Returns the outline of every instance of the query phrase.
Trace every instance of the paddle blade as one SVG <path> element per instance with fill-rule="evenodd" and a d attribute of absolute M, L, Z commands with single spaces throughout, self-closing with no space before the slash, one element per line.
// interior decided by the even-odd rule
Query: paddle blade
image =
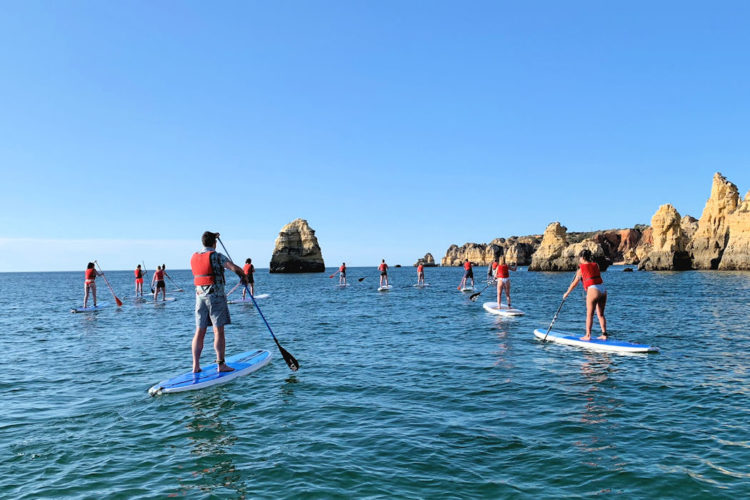
<path fill-rule="evenodd" d="M 329 276 L 329 278 L 333 278 L 335 274 L 333 274 Z"/>
<path fill-rule="evenodd" d="M 469 297 L 469 299 L 474 302 L 478 299 L 477 298 L 481 293 L 482 292 L 478 292 L 473 294 Z"/>
<path fill-rule="evenodd" d="M 285 361 L 289 367 L 293 371 L 297 371 L 299 368 L 299 364 L 296 359 L 277 342 L 277 345 L 282 356 Z"/>
<path fill-rule="evenodd" d="M 366 278 L 364 277 L 360 278 L 359 277 L 358 281 L 361 282 Z"/>
<path fill-rule="evenodd" d="M 116 296 L 114 297 L 118 307 L 121 307 L 123 304 L 123 302 Z"/>

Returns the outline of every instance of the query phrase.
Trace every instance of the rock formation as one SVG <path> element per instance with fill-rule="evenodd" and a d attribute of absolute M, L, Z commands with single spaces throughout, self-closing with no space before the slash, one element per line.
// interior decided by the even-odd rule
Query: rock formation
<path fill-rule="evenodd" d="M 570 244 L 567 238 L 567 229 L 558 222 L 553 222 L 546 228 L 541 244 L 532 257 L 532 261 L 527 270 L 532 271 L 571 271 L 578 268 L 580 251 L 588 248 L 592 253 L 601 270 L 604 271 L 612 262 L 607 258 L 601 244 L 593 238 L 585 239 L 579 242 Z"/>
<path fill-rule="evenodd" d="M 282 228 L 276 240 L 270 266 L 270 273 L 291 273 L 324 272 L 325 267 L 320 247 L 316 238 L 315 231 L 311 229 L 307 221 L 302 219 L 296 219 Z"/>
<path fill-rule="evenodd" d="M 652 218 L 651 223 L 650 245 L 642 247 L 643 257 L 638 265 L 640 270 L 681 270 L 690 269 L 691 265 L 690 257 L 686 250 L 688 240 L 682 227 L 682 218 L 675 208 L 668 203 L 660 207 Z"/>
<path fill-rule="evenodd" d="M 729 228 L 727 224 L 727 217 L 738 208 L 739 200 L 739 193 L 737 187 L 717 172 L 714 177 L 710 196 L 705 206 L 694 235 L 688 246 L 688 250 L 691 255 L 693 268 L 698 269 L 717 269 L 729 239 Z"/>
<path fill-rule="evenodd" d="M 414 267 L 418 266 L 421 262 L 422 263 L 424 267 L 437 267 L 437 265 L 432 254 L 428 252 L 429 253 L 426 253 L 424 257 L 418 260 L 414 265 Z"/>
<path fill-rule="evenodd" d="M 530 264 L 532 255 L 540 243 L 540 236 L 528 236 L 520 237 L 514 236 L 507 239 L 498 237 L 488 244 L 466 243 L 462 246 L 453 245 L 449 247 L 441 261 L 441 266 L 461 266 L 467 258 L 476 266 L 482 266 L 489 265 L 493 260 L 501 255 L 505 255 L 507 262 L 523 266 Z"/>
<path fill-rule="evenodd" d="M 729 237 L 721 258 L 718 269 L 723 270 L 750 270 L 750 191 L 748 191 L 743 201 L 734 212 L 728 216 L 726 221 Z"/>

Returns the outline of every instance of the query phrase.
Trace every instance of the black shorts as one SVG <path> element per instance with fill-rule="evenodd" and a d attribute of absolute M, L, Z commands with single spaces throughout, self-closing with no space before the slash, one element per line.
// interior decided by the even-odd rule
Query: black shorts
<path fill-rule="evenodd" d="M 248 274 L 250 275 L 247 275 L 247 283 L 250 284 L 254 284 L 254 278 L 252 274 Z"/>
<path fill-rule="evenodd" d="M 341 271 L 340 274 L 340 276 L 344 278 L 346 277 L 346 273 L 345 271 Z"/>
<path fill-rule="evenodd" d="M 165 288 L 165 281 L 161 280 L 160 280 L 156 282 L 156 289 Z"/>
<path fill-rule="evenodd" d="M 380 274 L 380 276 L 387 276 L 387 272 L 385 271 L 381 271 Z"/>
<path fill-rule="evenodd" d="M 473 270 L 471 269 L 469 269 L 465 271 L 464 278 L 470 279 L 469 278 L 473 279 Z"/>

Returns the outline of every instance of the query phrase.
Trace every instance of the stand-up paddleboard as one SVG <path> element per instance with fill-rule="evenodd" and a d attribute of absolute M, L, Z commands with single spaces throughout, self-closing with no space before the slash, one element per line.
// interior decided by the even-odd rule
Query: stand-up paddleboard
<path fill-rule="evenodd" d="M 388 291 L 392 289 L 392 285 L 386 285 L 378 288 L 377 291 L 381 292 L 382 291 Z"/>
<path fill-rule="evenodd" d="M 468 292 L 472 292 L 474 291 L 474 287 L 465 287 L 461 289 L 461 292 L 468 293 Z"/>
<path fill-rule="evenodd" d="M 76 308 L 71 309 L 71 313 L 75 313 L 90 312 L 97 311 L 108 306 L 108 302 L 99 302 L 96 307 L 92 306 L 86 307 L 87 308 L 82 307 Z"/>
<path fill-rule="evenodd" d="M 350 286 L 348 283 L 345 283 L 336 285 L 338 288 L 344 288 Z"/>
<path fill-rule="evenodd" d="M 152 396 L 163 394 L 202 389 L 210 386 L 224 384 L 234 379 L 251 373 L 261 368 L 270 362 L 272 355 L 266 350 L 255 350 L 242 353 L 226 358 L 226 363 L 235 370 L 228 372 L 219 372 L 216 363 L 203 367 L 201 372 L 197 373 L 189 372 L 163 381 L 151 387 L 148 392 Z"/>
<path fill-rule="evenodd" d="M 483 302 L 483 308 L 488 312 L 492 314 L 503 316 L 522 316 L 526 313 L 518 309 L 514 308 L 510 308 L 506 305 L 501 305 L 498 309 L 497 302 Z"/>
<path fill-rule="evenodd" d="M 569 333 L 556 331 L 552 330 L 546 337 L 547 341 L 578 347 L 591 350 L 607 352 L 632 353 L 652 353 L 659 352 L 659 348 L 644 344 L 636 344 L 622 341 L 610 340 L 599 340 L 594 337 L 588 341 L 580 340 L 580 336 L 573 335 Z M 534 332 L 535 337 L 541 340 L 545 338 L 546 329 L 536 329 Z"/>
<path fill-rule="evenodd" d="M 244 298 L 245 299 L 240 298 L 228 301 L 228 304 L 251 304 L 253 303 L 252 298 L 248 297 Z M 267 294 L 263 294 L 255 295 L 254 297 L 256 300 L 263 299 L 270 297 L 270 294 L 265 293 Z"/>
<path fill-rule="evenodd" d="M 431 285 L 427 283 L 423 283 L 425 284 L 416 284 L 412 286 L 419 288 L 429 287 Z"/>

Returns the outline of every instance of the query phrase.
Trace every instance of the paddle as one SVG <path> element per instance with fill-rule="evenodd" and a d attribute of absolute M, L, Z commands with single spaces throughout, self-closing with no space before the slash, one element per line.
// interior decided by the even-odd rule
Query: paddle
<path fill-rule="evenodd" d="M 545 342 L 548 335 L 553 325 L 557 318 L 559 313 L 561 310 L 566 299 L 566 297 L 564 297 L 553 318 L 547 330 L 543 339 L 542 338 L 542 342 Z M 573 281 L 575 281 L 576 277 L 575 276 Z"/>
<path fill-rule="evenodd" d="M 184 288 L 183 290 L 165 271 L 165 274 L 172 284 L 176 287 L 178 287 L 173 291 L 180 292 L 184 292 Z"/>
<path fill-rule="evenodd" d="M 331 275 L 330 274 L 329 278 L 334 278 L 334 276 L 339 272 L 337 271 L 335 272 Z"/>
<path fill-rule="evenodd" d="M 99 273 L 100 272 L 102 277 L 109 288 L 116 302 L 118 307 L 121 307 L 123 304 L 121 300 L 116 296 L 111 286 L 96 260 L 94 262 L 99 269 Z"/>
<path fill-rule="evenodd" d="M 234 286 L 230 292 L 226 294 L 227 297 L 233 293 L 241 284 L 241 282 Z"/>
<path fill-rule="evenodd" d="M 362 277 L 358 279 L 358 282 L 362 282 L 366 277 Z"/>
<path fill-rule="evenodd" d="M 494 284 L 492 283 L 491 283 L 486 286 L 479 292 L 474 293 L 470 295 L 469 299 L 474 302 L 475 302 L 480 294 L 488 288 Z"/>
<path fill-rule="evenodd" d="M 245 289 L 250 296 L 255 306 L 268 329 L 282 356 L 289 367 L 292 371 L 297 371 L 299 368 L 299 364 L 293 356 L 281 346 L 262 312 L 257 303 L 257 302 L 246 284 L 244 284 Z M 216 238 L 231 261 L 232 259 L 220 238 Z"/>
<path fill-rule="evenodd" d="M 142 261 L 144 271 L 143 275 L 144 279 L 147 274 L 147 271 L 145 267 L 145 261 Z M 153 286 L 150 285 L 151 294 L 152 294 L 153 296 L 154 292 Z"/>

